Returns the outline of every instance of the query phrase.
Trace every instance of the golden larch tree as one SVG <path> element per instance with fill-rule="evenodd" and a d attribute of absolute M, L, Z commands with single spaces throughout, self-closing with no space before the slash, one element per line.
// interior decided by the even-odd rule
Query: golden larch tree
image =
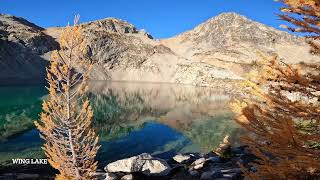
<path fill-rule="evenodd" d="M 249 135 L 243 138 L 244 143 L 248 145 L 252 153 L 257 156 L 257 160 L 250 165 L 256 170 L 242 168 L 247 179 L 318 179 L 320 176 L 320 69 L 320 63 L 304 63 L 293 65 L 289 65 L 283 62 L 279 62 L 276 56 L 270 59 L 263 61 L 259 69 L 249 74 L 250 79 L 243 83 L 243 87 L 244 97 L 232 103 L 232 108 L 237 114 L 236 120 L 243 127 L 248 130 Z M 279 17 L 292 24 L 292 27 L 282 26 L 296 33 L 307 33 L 306 40 L 311 46 L 311 53 L 318 55 L 320 54 L 319 42 L 320 28 L 320 15 L 319 0 L 280 0 L 286 5 L 281 9 L 283 13 Z"/>
<path fill-rule="evenodd" d="M 82 29 L 80 25 L 77 25 L 77 19 L 76 17 L 74 26 L 67 26 L 63 31 L 59 39 L 60 49 L 53 52 L 51 56 L 50 66 L 47 70 L 47 78 L 49 94 L 48 98 L 43 103 L 43 111 L 41 114 L 41 121 L 34 123 L 40 132 L 41 137 L 46 141 L 43 148 L 51 166 L 60 171 L 56 179 L 66 180 L 73 179 L 95 179 L 94 174 L 97 167 L 97 163 L 95 157 L 99 148 L 97 135 L 91 127 L 93 112 L 85 94 L 88 88 L 87 83 L 88 76 L 92 65 L 90 60 L 86 55 L 86 43 L 84 38 L 81 33 Z"/>
<path fill-rule="evenodd" d="M 274 58 L 269 61 L 264 62 L 261 68 L 255 76 L 251 73 L 251 77 L 256 77 L 243 83 L 243 90 L 246 95 L 243 99 L 232 102 L 232 108 L 237 114 L 237 122 L 243 127 L 248 130 L 248 136 L 243 137 L 243 143 L 249 146 L 252 153 L 259 158 L 251 165 L 255 167 L 256 171 L 249 171 L 243 168 L 246 178 L 251 179 L 295 179 L 314 178 L 320 176 L 320 107 L 320 65 L 305 65 L 302 71 L 300 66 L 287 65 L 280 62 Z"/>

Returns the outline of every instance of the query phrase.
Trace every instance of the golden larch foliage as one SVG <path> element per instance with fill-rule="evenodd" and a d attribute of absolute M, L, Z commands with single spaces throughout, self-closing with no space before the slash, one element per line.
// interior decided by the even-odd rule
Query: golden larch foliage
<path fill-rule="evenodd" d="M 98 144 L 98 138 L 91 126 L 93 114 L 89 101 L 85 95 L 87 88 L 87 80 L 92 64 L 86 56 L 86 46 L 84 37 L 81 34 L 81 26 L 77 24 L 77 18 L 74 26 L 67 26 L 63 32 L 59 40 L 60 44 L 60 50 L 54 51 L 51 56 L 50 66 L 47 70 L 47 77 L 49 96 L 43 103 L 43 110 L 40 121 L 34 123 L 40 132 L 41 137 L 46 141 L 43 148 L 51 166 L 60 171 L 56 179 L 66 180 L 73 179 L 94 179 L 94 174 L 97 167 L 97 162 L 95 162 L 95 157 L 99 148 Z M 75 68 L 81 69 L 82 73 L 78 73 Z"/>
<path fill-rule="evenodd" d="M 293 25 L 292 27 L 282 26 L 293 32 L 302 33 L 306 33 L 308 42 L 312 48 L 312 53 L 316 54 L 320 54 L 320 42 L 319 44 L 320 36 L 320 0 L 279 0 L 287 6 L 281 8 L 282 14 L 278 15 L 281 19 L 286 21 Z"/>
<path fill-rule="evenodd" d="M 260 69 L 250 74 L 250 79 L 243 83 L 242 88 L 246 97 L 237 100 L 232 103 L 232 107 L 237 116 L 236 120 L 243 127 L 248 130 L 248 136 L 244 137 L 244 143 L 248 145 L 252 153 L 258 157 L 258 160 L 251 164 L 256 168 L 250 169 L 242 168 L 247 179 L 318 179 L 320 176 L 320 69 L 320 63 L 309 64 L 305 63 L 301 63 L 297 65 L 289 65 L 278 61 L 276 56 L 262 62 Z M 306 33 L 306 39 L 311 46 L 311 52 L 320 56 L 320 47 L 319 43 L 320 31 L 320 0 L 279 0 L 286 6 L 281 9 L 280 18 L 292 24 L 292 27 L 282 26 L 296 33 Z"/>
<path fill-rule="evenodd" d="M 320 151 L 319 147 L 320 143 L 320 65 L 308 65 L 304 64 L 302 69 L 299 65 L 288 65 L 280 62 L 275 57 L 263 63 L 257 74 L 242 84 L 244 94 L 247 94 L 243 99 L 234 101 L 231 106 L 237 114 L 236 121 L 250 133 L 243 138 L 243 143 L 249 146 L 252 153 L 259 158 L 251 165 L 255 167 L 256 172 L 253 172 L 243 167 L 243 170 L 247 179 L 299 179 L 320 177 Z"/>

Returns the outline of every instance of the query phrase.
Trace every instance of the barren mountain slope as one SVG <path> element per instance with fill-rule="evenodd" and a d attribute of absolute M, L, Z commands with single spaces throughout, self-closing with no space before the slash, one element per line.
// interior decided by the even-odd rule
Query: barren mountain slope
<path fill-rule="evenodd" d="M 142 30 L 137 30 L 133 25 L 121 20 L 113 18 L 104 19 L 81 24 L 83 28 L 83 33 L 88 43 L 89 54 L 95 64 L 90 79 L 99 80 L 154 82 L 178 83 L 205 86 L 226 86 L 232 83 L 221 83 L 221 81 L 242 79 L 242 75 L 248 71 L 259 57 L 257 52 L 269 54 L 279 54 L 284 61 L 291 63 L 296 63 L 301 61 L 310 62 L 318 61 L 320 59 L 309 54 L 308 48 L 303 39 L 250 20 L 240 15 L 233 13 L 225 13 L 211 19 L 192 30 L 172 38 L 158 41 L 153 39 L 151 35 Z M 45 67 L 51 51 L 58 48 L 56 41 L 64 28 L 53 28 L 43 29 L 21 18 L 7 15 L 0 15 L 0 70 L 0 84 L 9 79 L 13 82 L 22 81 L 29 79 L 37 80 L 45 78 Z"/>
<path fill-rule="evenodd" d="M 21 18 L 18 18 L 13 16 L 0 14 L 0 84 L 23 83 L 29 82 L 33 81 L 34 82 L 44 81 L 45 69 L 47 63 L 41 56 L 46 53 L 58 47 L 58 43 L 51 37 L 47 35 L 42 32 L 43 28 L 37 26 Z"/>
<path fill-rule="evenodd" d="M 313 56 L 309 53 L 309 48 L 306 44 L 303 39 L 275 29 L 249 19 L 241 15 L 234 13 L 223 13 L 210 19 L 191 30 L 172 38 L 166 39 L 161 41 L 162 44 L 170 48 L 179 55 L 196 62 L 203 62 L 228 69 L 239 75 L 245 74 L 256 61 L 261 59 L 261 54 L 266 55 L 273 55 L 277 54 L 282 60 L 288 63 L 298 63 L 302 61 L 307 62 L 318 62 L 320 61 L 319 57 Z"/>
<path fill-rule="evenodd" d="M 216 79 L 240 79 L 231 72 L 222 68 L 217 68 L 211 65 L 191 61 L 184 58 L 171 51 L 171 50 L 152 38 L 153 37 L 144 31 L 139 31 L 132 25 L 122 20 L 111 18 L 100 20 L 82 24 L 83 28 L 83 33 L 86 37 L 91 51 L 91 57 L 95 65 L 91 78 L 97 80 L 104 80 L 108 79 L 116 81 L 133 81 L 156 82 L 179 83 L 198 85 L 208 85 Z M 62 28 L 50 28 L 45 32 L 57 38 L 61 32 Z"/>

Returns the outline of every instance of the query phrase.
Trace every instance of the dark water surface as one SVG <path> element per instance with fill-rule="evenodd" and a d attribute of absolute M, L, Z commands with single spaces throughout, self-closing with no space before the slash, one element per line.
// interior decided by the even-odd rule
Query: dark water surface
<path fill-rule="evenodd" d="M 167 84 L 135 83 L 113 82 L 98 81 L 91 82 L 89 95 L 94 112 L 94 126 L 100 137 L 100 148 L 97 158 L 101 167 L 109 162 L 146 152 L 158 157 L 169 158 L 178 152 L 208 152 L 218 146 L 221 141 L 227 134 L 231 135 L 233 142 L 237 143 L 240 130 L 232 120 L 232 114 L 228 108 L 230 96 L 222 90 L 209 88 Z M 38 114 L 41 112 L 41 102 L 46 96 L 46 90 L 39 86 L 24 86 L 22 87 L 0 87 L 0 173 L 10 171 L 7 167 L 16 172 L 22 169 L 32 169 L 31 165 L 23 167 L 12 164 L 12 158 L 44 158 L 44 154 L 40 148 L 43 142 L 39 137 L 38 132 L 34 127 L 33 122 L 39 118 Z"/>

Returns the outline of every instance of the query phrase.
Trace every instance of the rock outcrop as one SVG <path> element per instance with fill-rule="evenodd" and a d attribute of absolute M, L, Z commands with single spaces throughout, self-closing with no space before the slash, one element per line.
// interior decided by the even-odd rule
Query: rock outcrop
<path fill-rule="evenodd" d="M 311 62 L 320 61 L 317 57 L 310 55 L 309 50 L 303 39 L 250 20 L 243 16 L 233 13 L 224 13 L 216 17 L 210 19 L 192 30 L 172 38 L 161 40 L 156 40 L 144 30 L 138 30 L 130 23 L 114 18 L 103 19 L 82 24 L 83 28 L 83 33 L 87 40 L 90 55 L 95 64 L 90 79 L 99 80 L 157 82 L 189 84 L 199 86 L 211 86 L 218 80 L 241 80 L 244 73 L 248 72 L 259 58 L 258 52 L 266 54 L 277 54 L 287 63 L 297 63 L 301 61 Z M 44 67 L 48 58 L 48 52 L 58 48 L 55 41 L 60 35 L 64 28 L 53 28 L 43 29 L 21 18 L 1 14 L 0 19 L 1 50 L 0 55 L 0 68 L 4 70 L 0 71 L 0 79 L 44 79 Z"/>
<path fill-rule="evenodd" d="M 45 69 L 47 62 L 43 56 L 54 49 L 58 48 L 58 43 L 50 36 L 46 35 L 43 31 L 44 29 L 33 24 L 29 22 L 24 19 L 15 17 L 13 16 L 0 14 L 0 80 L 0 84 L 22 83 L 33 82 L 44 82 Z"/>

